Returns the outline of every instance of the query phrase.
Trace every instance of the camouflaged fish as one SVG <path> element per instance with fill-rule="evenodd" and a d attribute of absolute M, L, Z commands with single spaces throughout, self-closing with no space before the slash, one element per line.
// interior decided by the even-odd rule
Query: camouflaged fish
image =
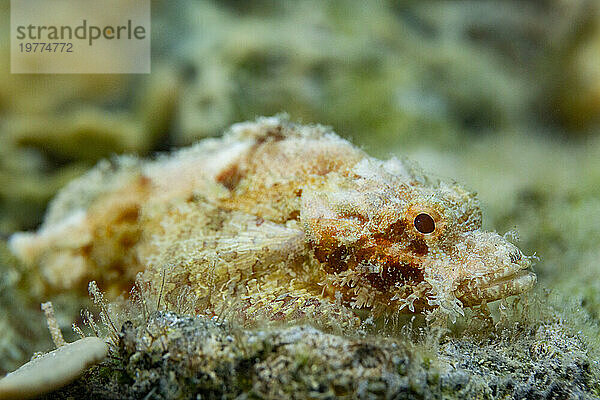
<path fill-rule="evenodd" d="M 14 234 L 10 247 L 24 262 L 38 267 L 45 293 L 83 288 L 92 278 L 114 295 L 130 287 L 138 271 L 143 281 L 160 288 L 166 304 L 176 304 L 184 296 L 202 300 L 196 313 L 215 311 L 229 301 L 246 320 L 261 316 L 276 320 L 318 316 L 354 316 L 361 313 L 388 314 L 433 312 L 452 315 L 464 313 L 462 309 L 528 291 L 535 284 L 536 276 L 530 270 L 531 260 L 499 234 L 481 230 L 481 213 L 476 196 L 455 184 L 430 179 L 411 163 L 393 158 L 387 161 L 376 160 L 321 126 L 299 126 L 278 118 L 262 118 L 254 122 L 236 124 L 221 138 L 204 140 L 192 147 L 146 162 L 131 158 L 119 158 L 115 163 L 104 162 L 65 189 L 55 199 L 39 232 Z"/>

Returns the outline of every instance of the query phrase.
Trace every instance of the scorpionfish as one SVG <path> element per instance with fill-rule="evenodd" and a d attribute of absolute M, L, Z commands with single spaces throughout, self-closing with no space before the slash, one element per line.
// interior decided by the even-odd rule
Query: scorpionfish
<path fill-rule="evenodd" d="M 380 162 L 324 127 L 297 125 L 276 116 L 233 125 L 223 137 L 206 139 L 188 148 L 146 162 L 129 156 L 101 163 L 86 175 L 71 183 L 55 198 L 38 233 L 16 233 L 9 242 L 14 253 L 38 271 L 41 295 L 85 287 L 89 280 L 96 280 L 113 295 L 130 288 L 136 278 L 160 290 L 166 304 L 174 305 L 185 297 L 197 299 L 196 312 L 216 312 L 227 303 L 247 319 L 263 316 L 274 321 L 317 316 L 396 315 L 406 313 L 464 314 L 464 309 L 528 291 L 537 279 L 530 267 L 532 261 L 502 235 L 482 230 L 482 214 L 476 196 L 457 184 L 430 178 L 413 163 L 395 158 Z"/>

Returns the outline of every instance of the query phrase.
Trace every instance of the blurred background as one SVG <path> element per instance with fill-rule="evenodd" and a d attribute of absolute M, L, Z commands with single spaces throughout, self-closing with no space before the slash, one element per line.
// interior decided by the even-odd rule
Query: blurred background
<path fill-rule="evenodd" d="M 445 179 L 455 179 L 481 195 L 486 229 L 518 232 L 525 253 L 536 253 L 541 259 L 536 268 L 541 286 L 557 294 L 557 304 L 576 304 L 597 324 L 600 312 L 600 194 L 600 2 L 595 0 L 351 1 L 220 1 L 152 0 L 152 74 L 143 75 L 10 75 L 9 29 L 0 29 L 0 238 L 0 332 L 0 374 L 29 357 L 31 348 L 49 341 L 39 309 L 40 300 L 27 284 L 28 276 L 36 272 L 23 270 L 6 250 L 6 238 L 15 231 L 36 229 L 49 201 L 61 187 L 103 158 L 124 153 L 146 156 L 190 144 L 205 137 L 219 135 L 232 123 L 285 112 L 296 122 L 326 124 L 376 157 L 408 156 L 419 161 L 426 170 Z M 53 299 L 61 322 L 68 328 L 84 300 L 67 296 Z M 9 1 L 0 2 L 0 25 L 9 27 Z M 28 307 L 38 313 L 27 321 L 14 317 Z"/>

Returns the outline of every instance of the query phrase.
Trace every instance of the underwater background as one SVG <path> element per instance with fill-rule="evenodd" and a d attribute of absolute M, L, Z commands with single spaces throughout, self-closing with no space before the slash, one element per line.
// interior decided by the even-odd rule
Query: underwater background
<path fill-rule="evenodd" d="M 222 355 L 193 353 L 191 343 L 172 339 L 185 359 L 212 359 L 201 368 L 209 378 L 200 378 L 181 364 L 158 363 L 148 354 L 145 362 L 132 361 L 128 348 L 120 349 L 124 365 L 98 368 L 86 382 L 76 383 L 54 396 L 140 398 L 156 388 L 149 398 L 184 398 L 201 392 L 205 397 L 311 398 L 597 398 L 600 394 L 600 132 L 600 2 L 592 0 L 470 1 L 178 1 L 152 0 L 152 73 L 147 75 L 10 75 L 8 29 L 0 29 L 0 376 L 19 367 L 36 352 L 53 349 L 40 303 L 51 299 L 64 334 L 72 341 L 71 323 L 81 323 L 81 308 L 95 309 L 91 300 L 79 293 L 55 293 L 52 298 L 39 298 L 31 271 L 19 264 L 7 249 L 7 239 L 13 232 L 37 229 L 50 200 L 66 183 L 85 172 L 101 159 L 124 153 L 149 156 L 219 135 L 233 123 L 286 112 L 292 121 L 325 124 L 375 157 L 408 156 L 433 175 L 457 181 L 478 192 L 484 215 L 484 229 L 518 234 L 518 244 L 525 254 L 536 254 L 538 285 L 533 291 L 495 308 L 491 319 L 472 327 L 468 319 L 444 332 L 408 326 L 401 333 L 374 340 L 375 332 L 348 337 L 307 327 L 282 327 L 265 332 L 249 331 L 172 315 L 159 315 L 151 322 L 158 332 L 166 323 L 223 341 Z M 111 368 L 137 372 L 140 381 L 126 389 L 123 377 L 110 375 Z M 0 3 L 0 25 L 9 26 L 9 2 Z M 233 347 L 225 339 L 234 333 L 242 344 Z M 141 335 L 131 328 L 130 341 Z"/>

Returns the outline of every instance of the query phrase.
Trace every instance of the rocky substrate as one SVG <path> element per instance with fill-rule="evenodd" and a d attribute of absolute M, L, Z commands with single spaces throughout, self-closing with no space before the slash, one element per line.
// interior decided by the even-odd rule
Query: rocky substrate
<path fill-rule="evenodd" d="M 519 399 L 593 399 L 600 393 L 600 388 L 583 342 L 558 320 L 524 327 L 516 325 L 484 340 L 471 335 L 434 337 L 434 330 L 421 330 L 420 339 L 389 335 L 385 337 L 364 332 L 351 336 L 327 333 L 310 326 L 271 327 L 267 329 L 241 329 L 222 322 L 201 317 L 187 317 L 168 312 L 153 314 L 144 324 L 124 323 L 118 335 L 118 344 L 107 361 L 91 369 L 78 381 L 46 397 L 47 399 L 68 398 L 147 399 L 206 398 L 327 399 L 339 398 L 434 399 L 440 398 Z"/>

